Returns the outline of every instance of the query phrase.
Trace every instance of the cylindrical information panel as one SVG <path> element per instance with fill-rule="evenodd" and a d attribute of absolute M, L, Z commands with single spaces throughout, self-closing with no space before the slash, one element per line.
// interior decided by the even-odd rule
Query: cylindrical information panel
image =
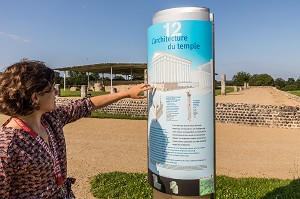
<path fill-rule="evenodd" d="M 155 88 L 148 94 L 148 174 L 149 182 L 153 188 L 163 193 L 180 196 L 207 196 L 214 195 L 215 189 L 215 162 L 214 91 L 213 87 L 214 77 L 214 70 L 213 17 L 208 8 L 189 7 L 164 10 L 155 14 L 153 18 L 153 24 L 148 30 L 148 82 Z"/>

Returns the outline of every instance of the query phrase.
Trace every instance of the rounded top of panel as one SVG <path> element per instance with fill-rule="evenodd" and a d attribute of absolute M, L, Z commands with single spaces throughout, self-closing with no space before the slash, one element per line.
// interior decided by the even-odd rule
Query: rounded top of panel
<path fill-rule="evenodd" d="M 153 24 L 178 20 L 198 20 L 209 21 L 211 20 L 210 16 L 210 12 L 209 8 L 203 7 L 177 7 L 179 8 L 174 8 L 163 10 L 160 11 L 154 14 L 153 19 Z"/>

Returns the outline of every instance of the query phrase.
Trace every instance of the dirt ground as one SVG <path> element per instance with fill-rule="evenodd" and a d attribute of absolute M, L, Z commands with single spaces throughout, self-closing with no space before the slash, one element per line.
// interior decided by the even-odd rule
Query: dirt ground
<path fill-rule="evenodd" d="M 90 192 L 90 178 L 102 172 L 118 171 L 133 172 L 147 172 L 147 121 L 104 119 L 85 118 L 67 125 L 64 129 L 67 142 L 68 162 L 68 175 L 77 179 L 74 189 L 77 198 L 82 199 L 94 199 Z M 255 177 L 278 178 L 284 179 L 288 178 L 292 179 L 299 176 L 300 154 L 300 134 L 299 129 L 286 129 L 244 126 L 238 125 L 216 123 L 216 169 L 217 175 L 224 175 L 236 177 Z M 283 105 L 300 105 L 300 103 L 290 99 L 271 88 L 252 88 L 241 92 L 228 94 L 225 96 L 216 96 L 216 102 L 232 102 Z M 4 122 L 7 116 L 0 116 L 0 122 Z"/>

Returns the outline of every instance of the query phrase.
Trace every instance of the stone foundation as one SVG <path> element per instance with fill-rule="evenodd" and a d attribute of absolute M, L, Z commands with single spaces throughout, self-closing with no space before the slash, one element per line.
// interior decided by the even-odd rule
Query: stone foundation
<path fill-rule="evenodd" d="M 142 116 L 146 117 L 148 116 L 147 105 L 147 100 L 131 99 L 122 99 L 122 100 L 107 106 L 96 111 L 101 112 L 102 112 L 114 114 L 123 114 L 133 116 Z"/>
<path fill-rule="evenodd" d="M 147 105 L 147 99 L 133 99 L 128 98 L 120 100 L 119 101 L 100 109 L 96 110 L 96 111 L 104 113 L 117 114 L 123 114 L 133 116 L 141 116 L 146 117 L 148 116 Z M 73 99 L 67 98 L 57 98 L 56 101 L 57 106 L 68 103 L 69 102 L 72 100 L 79 99 L 77 98 L 71 98 Z"/>
<path fill-rule="evenodd" d="M 300 107 L 288 106 L 275 106 L 269 105 L 247 104 L 220 103 L 216 103 L 216 109 L 215 107 L 216 117 L 216 122 L 238 124 L 256 126 L 274 127 L 279 128 L 300 128 Z"/>
<path fill-rule="evenodd" d="M 226 123 L 230 123 L 242 125 L 261 126 L 267 127 L 286 128 L 300 128 L 300 107 L 288 106 L 259 105 L 257 104 L 245 104 L 223 103 L 216 103 L 215 110 L 216 114 L 215 118 L 217 122 Z M 129 99 L 124 99 L 96 111 L 114 114 L 124 114 L 134 116 L 142 116 L 147 117 L 147 100 L 137 100 L 127 98 Z M 72 99 L 62 98 L 57 98 L 57 104 L 63 104 L 68 102 Z"/>

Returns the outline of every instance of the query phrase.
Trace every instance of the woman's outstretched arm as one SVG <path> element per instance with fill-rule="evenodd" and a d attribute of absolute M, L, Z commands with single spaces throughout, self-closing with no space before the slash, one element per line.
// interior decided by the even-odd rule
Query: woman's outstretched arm
<path fill-rule="evenodd" d="M 141 99 L 146 98 L 146 96 L 140 96 L 139 94 L 144 91 L 146 91 L 152 89 L 152 87 L 148 84 L 139 84 L 135 86 L 134 86 L 128 90 L 116 93 L 104 95 L 92 97 L 90 98 L 93 105 L 93 109 L 91 110 L 95 110 L 104 107 L 113 103 L 124 98 Z"/>

